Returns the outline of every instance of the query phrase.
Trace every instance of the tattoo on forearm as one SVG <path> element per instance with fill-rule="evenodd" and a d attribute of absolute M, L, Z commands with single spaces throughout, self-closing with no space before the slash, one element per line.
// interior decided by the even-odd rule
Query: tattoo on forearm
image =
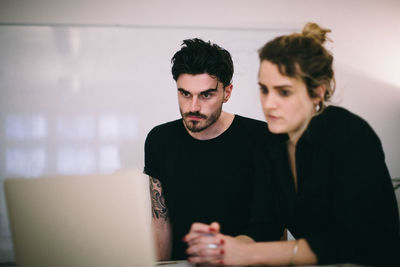
<path fill-rule="evenodd" d="M 162 190 L 161 183 L 158 179 L 151 177 L 150 178 L 150 190 L 151 198 L 152 210 L 152 214 L 153 218 L 159 219 L 163 219 L 166 221 L 168 218 L 168 214 L 167 209 L 165 203 L 165 199 L 162 193 Z"/>

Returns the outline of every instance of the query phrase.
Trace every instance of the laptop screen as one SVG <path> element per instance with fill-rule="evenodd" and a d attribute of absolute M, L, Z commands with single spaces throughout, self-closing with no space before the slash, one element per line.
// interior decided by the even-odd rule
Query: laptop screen
<path fill-rule="evenodd" d="M 148 189 L 147 185 L 148 177 L 139 171 L 125 171 L 107 175 L 74 176 L 56 177 L 45 177 L 37 179 L 9 179 L 5 181 L 5 190 L 15 254 L 18 266 L 68 266 L 81 267 L 94 266 L 98 267 L 105 266 L 154 266 L 155 262 L 151 231 L 151 218 Z"/>

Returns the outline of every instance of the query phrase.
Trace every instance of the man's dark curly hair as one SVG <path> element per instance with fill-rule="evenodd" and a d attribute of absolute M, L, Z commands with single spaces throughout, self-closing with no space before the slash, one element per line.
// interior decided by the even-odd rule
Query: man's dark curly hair
<path fill-rule="evenodd" d="M 215 44 L 212 44 L 210 41 L 206 42 L 197 38 L 189 39 L 183 41 L 181 49 L 175 53 L 171 60 L 172 64 L 172 74 L 175 82 L 181 74 L 191 74 L 193 75 L 206 73 L 216 78 L 223 83 L 224 88 L 231 83 L 234 70 L 233 63 L 230 53 L 226 50 Z"/>

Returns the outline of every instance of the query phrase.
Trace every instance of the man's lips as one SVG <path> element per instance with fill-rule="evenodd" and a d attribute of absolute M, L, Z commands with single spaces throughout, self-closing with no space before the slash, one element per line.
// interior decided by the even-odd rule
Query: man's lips
<path fill-rule="evenodd" d="M 189 114 L 191 113 L 185 115 L 187 119 L 188 118 L 190 120 L 199 120 L 206 119 L 206 117 L 204 115 L 200 114 Z"/>
<path fill-rule="evenodd" d="M 204 119 L 200 116 L 188 116 L 186 117 L 190 120 L 201 120 Z"/>

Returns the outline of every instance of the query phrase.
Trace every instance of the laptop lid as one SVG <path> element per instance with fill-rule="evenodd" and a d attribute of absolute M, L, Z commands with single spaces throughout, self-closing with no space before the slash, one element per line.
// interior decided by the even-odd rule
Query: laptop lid
<path fill-rule="evenodd" d="M 139 171 L 124 171 L 108 175 L 69 176 L 61 177 L 47 177 L 35 179 L 7 179 L 4 184 L 16 260 L 18 266 L 47 267 L 61 266 L 78 267 L 127 266 L 132 267 L 136 266 L 145 267 L 155 265 L 155 259 L 151 231 L 151 218 L 148 189 L 148 177 Z"/>

